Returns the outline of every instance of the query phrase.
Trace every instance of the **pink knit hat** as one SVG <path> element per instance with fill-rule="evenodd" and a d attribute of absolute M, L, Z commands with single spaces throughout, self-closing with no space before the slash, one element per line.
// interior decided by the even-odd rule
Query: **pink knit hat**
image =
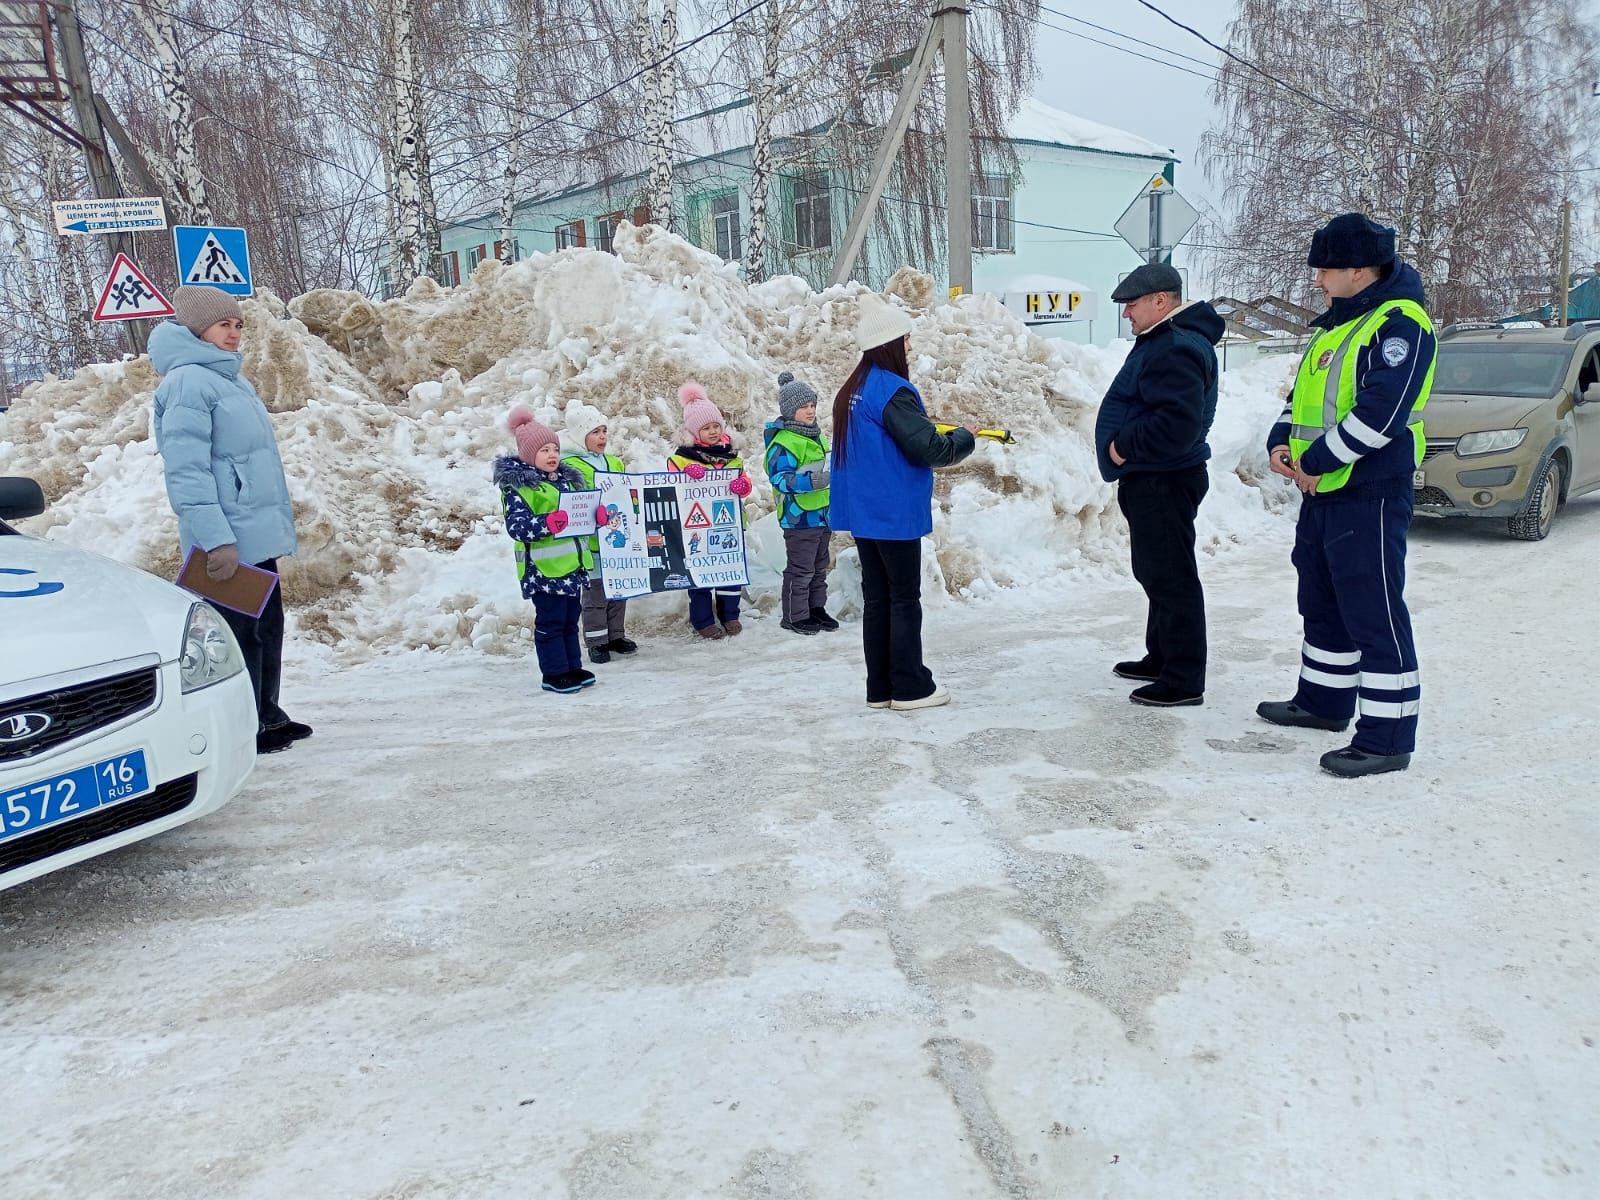
<path fill-rule="evenodd" d="M 553 430 L 538 421 L 526 407 L 520 405 L 512 410 L 508 420 L 508 427 L 516 441 L 519 458 L 531 465 L 539 449 L 548 444 L 559 444 L 559 438 Z"/>
<path fill-rule="evenodd" d="M 697 442 L 699 431 L 705 426 L 712 423 L 724 424 L 723 416 L 708 396 L 705 387 L 696 381 L 691 380 L 684 383 L 679 390 L 679 398 L 684 410 L 684 429 L 689 443 Z"/>

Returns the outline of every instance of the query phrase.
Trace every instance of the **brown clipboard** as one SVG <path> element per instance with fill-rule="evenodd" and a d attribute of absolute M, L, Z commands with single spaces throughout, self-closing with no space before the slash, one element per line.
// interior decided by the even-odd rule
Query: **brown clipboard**
<path fill-rule="evenodd" d="M 196 595 L 229 609 L 255 619 L 259 618 L 279 581 L 277 575 L 270 571 L 241 563 L 232 577 L 225 581 L 212 580 L 206 571 L 207 554 L 195 546 L 190 552 L 176 581 L 179 586 Z"/>

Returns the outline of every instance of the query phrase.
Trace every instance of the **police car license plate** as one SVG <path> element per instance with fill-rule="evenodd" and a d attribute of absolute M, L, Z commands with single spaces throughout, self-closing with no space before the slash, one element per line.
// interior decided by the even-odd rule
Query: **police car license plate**
<path fill-rule="evenodd" d="M 0 842 L 99 808 L 131 799 L 151 790 L 144 751 L 134 751 L 15 789 L 0 793 Z"/>
<path fill-rule="evenodd" d="M 1421 470 L 1414 470 L 1413 483 L 1414 489 L 1422 489 L 1425 485 L 1425 472 Z"/>

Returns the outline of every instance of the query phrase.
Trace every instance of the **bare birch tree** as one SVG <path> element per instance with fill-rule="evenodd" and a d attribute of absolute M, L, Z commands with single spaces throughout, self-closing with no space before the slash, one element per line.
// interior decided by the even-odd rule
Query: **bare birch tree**
<path fill-rule="evenodd" d="M 145 0 L 135 11 L 160 64 L 161 86 L 172 161 L 172 196 L 180 221 L 189 224 L 209 224 L 212 218 L 205 180 L 199 160 L 193 123 L 193 105 L 188 86 L 184 54 L 179 41 L 172 0 Z"/>
<path fill-rule="evenodd" d="M 391 120 L 394 133 L 394 183 L 396 222 L 394 251 L 397 281 L 401 286 L 423 273 L 422 210 L 420 179 L 420 123 L 415 86 L 417 76 L 414 37 L 415 0 L 387 0 L 387 57 L 393 79 L 389 98 L 392 104 Z"/>
<path fill-rule="evenodd" d="M 770 185 L 774 167 L 773 138 L 779 87 L 779 57 L 786 29 L 785 10 L 781 0 L 767 0 L 762 14 L 761 35 L 761 68 L 754 94 L 755 118 L 745 264 L 747 278 L 752 282 L 764 280 L 766 271 L 768 208 Z"/>
<path fill-rule="evenodd" d="M 1273 292 L 1307 300 L 1306 247 L 1313 229 L 1340 211 L 1361 210 L 1397 228 L 1401 251 L 1421 272 L 1436 316 L 1497 315 L 1515 303 L 1523 281 L 1550 269 L 1559 201 L 1593 146 L 1576 106 L 1594 76 L 1594 31 L 1562 0 L 1417 0 L 1407 8 L 1382 0 L 1239 0 L 1225 58 L 1213 93 L 1219 116 L 1201 143 L 1208 177 L 1221 184 L 1234 221 L 1217 255 L 1217 273 L 1241 294 Z"/>

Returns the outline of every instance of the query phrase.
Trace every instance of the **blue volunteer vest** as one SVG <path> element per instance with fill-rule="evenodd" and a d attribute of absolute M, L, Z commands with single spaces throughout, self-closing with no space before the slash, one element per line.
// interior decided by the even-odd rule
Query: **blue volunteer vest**
<path fill-rule="evenodd" d="M 910 462 L 884 426 L 883 413 L 890 399 L 902 388 L 910 390 L 925 413 L 919 391 L 908 381 L 883 368 L 872 367 L 851 407 L 845 463 L 835 462 L 830 481 L 829 514 L 832 528 L 866 538 L 889 540 L 911 540 L 932 534 L 933 469 Z"/>

